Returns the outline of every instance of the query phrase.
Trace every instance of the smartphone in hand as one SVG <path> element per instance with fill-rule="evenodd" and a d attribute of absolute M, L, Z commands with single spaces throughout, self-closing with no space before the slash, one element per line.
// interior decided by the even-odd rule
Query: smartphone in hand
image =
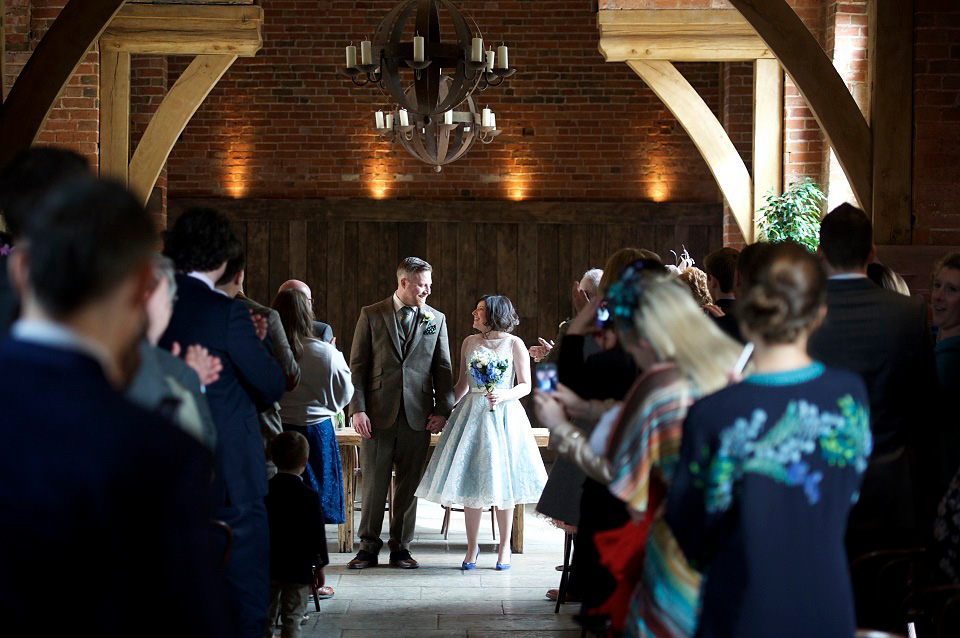
<path fill-rule="evenodd" d="M 556 391 L 558 382 L 558 370 L 556 364 L 552 363 L 542 363 L 536 366 L 536 389 L 542 392 L 552 392 Z"/>

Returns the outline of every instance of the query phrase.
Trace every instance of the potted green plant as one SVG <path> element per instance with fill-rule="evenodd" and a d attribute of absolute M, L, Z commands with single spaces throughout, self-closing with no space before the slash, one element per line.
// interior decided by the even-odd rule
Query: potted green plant
<path fill-rule="evenodd" d="M 786 191 L 781 195 L 770 194 L 766 198 L 766 204 L 759 212 L 763 215 L 758 223 L 760 234 L 759 240 L 773 242 L 791 240 L 801 244 L 813 252 L 817 250 L 819 243 L 819 232 L 822 203 L 826 198 L 820 186 L 810 178 L 806 178 L 802 183 L 791 183 Z"/>

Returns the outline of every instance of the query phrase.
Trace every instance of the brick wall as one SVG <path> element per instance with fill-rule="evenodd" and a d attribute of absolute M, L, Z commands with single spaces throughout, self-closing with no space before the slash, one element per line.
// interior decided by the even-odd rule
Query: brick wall
<path fill-rule="evenodd" d="M 168 87 L 168 58 L 164 56 L 148 55 L 133 55 L 131 59 L 131 95 L 130 152 L 131 158 L 153 115 L 166 95 Z M 167 169 L 165 165 L 159 176 L 148 206 L 160 228 L 166 227 Z"/>
<path fill-rule="evenodd" d="M 264 47 L 255 58 L 237 60 L 187 127 L 168 164 L 170 196 L 219 196 L 283 198 L 374 197 L 444 199 L 581 199 L 719 202 L 718 190 L 703 160 L 682 128 L 647 87 L 625 64 L 606 64 L 598 52 L 595 8 L 587 0 L 556 0 L 545 5 L 519 0 L 462 3 L 481 28 L 488 43 L 506 43 L 518 72 L 507 84 L 480 94 L 480 104 L 494 109 L 503 132 L 489 147 L 479 144 L 463 159 L 446 167 L 440 175 L 408 156 L 403 149 L 374 139 L 373 111 L 388 104 L 377 90 L 355 87 L 335 70 L 343 64 L 344 46 L 370 36 L 382 16 L 395 4 L 393 0 L 375 0 L 358 5 L 351 0 L 333 0 L 322 7 L 313 0 L 262 0 L 265 16 Z M 716 111 L 720 111 L 718 64 L 689 64 L 681 69 Z M 170 81 L 184 68 L 185 60 L 170 63 Z"/>
<path fill-rule="evenodd" d="M 748 62 L 722 64 L 722 81 L 723 101 L 721 123 L 746 164 L 748 171 L 752 171 L 753 107 L 753 64 Z M 728 204 L 724 200 L 723 235 L 724 245 L 742 248 L 746 243 Z"/>

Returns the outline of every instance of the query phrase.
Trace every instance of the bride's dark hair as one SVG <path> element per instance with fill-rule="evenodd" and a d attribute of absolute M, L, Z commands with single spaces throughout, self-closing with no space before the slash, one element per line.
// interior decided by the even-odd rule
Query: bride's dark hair
<path fill-rule="evenodd" d="M 505 332 L 510 333 L 519 323 L 519 318 L 510 299 L 502 295 L 485 295 L 480 299 L 485 303 L 486 309 L 486 318 L 485 325 L 492 331 Z"/>

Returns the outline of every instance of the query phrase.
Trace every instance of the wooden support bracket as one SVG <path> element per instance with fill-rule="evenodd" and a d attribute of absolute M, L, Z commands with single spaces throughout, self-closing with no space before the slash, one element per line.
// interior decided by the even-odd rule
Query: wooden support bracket
<path fill-rule="evenodd" d="M 100 39 L 101 51 L 118 51 L 137 54 L 183 55 L 220 54 L 233 54 L 239 56 L 253 56 L 262 46 L 263 9 L 255 5 L 236 6 L 216 5 L 127 5 L 112 20 Z"/>

